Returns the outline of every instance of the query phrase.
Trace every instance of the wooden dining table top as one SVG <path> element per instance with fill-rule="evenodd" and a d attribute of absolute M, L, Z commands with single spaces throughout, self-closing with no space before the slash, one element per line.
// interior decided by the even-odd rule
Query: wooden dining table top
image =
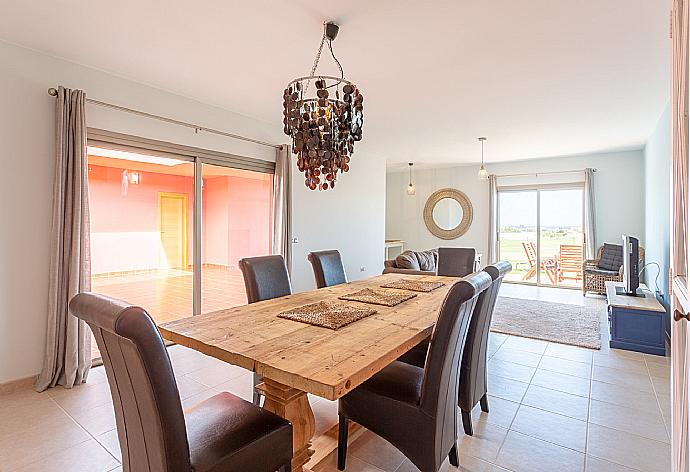
<path fill-rule="evenodd" d="M 450 288 L 460 278 L 392 273 L 343 284 L 195 316 L 161 324 L 159 328 L 164 338 L 218 359 L 250 370 L 270 379 L 293 388 L 332 400 L 339 398 L 362 383 L 431 334 L 441 304 Z M 335 301 L 349 306 L 375 308 L 377 313 L 336 330 L 311 325 L 277 317 L 280 312 L 321 301 Z M 445 283 L 441 287 L 430 292 L 414 292 L 418 296 L 392 307 L 341 300 L 337 297 L 366 288 L 378 288 L 383 284 L 403 279 Z"/>

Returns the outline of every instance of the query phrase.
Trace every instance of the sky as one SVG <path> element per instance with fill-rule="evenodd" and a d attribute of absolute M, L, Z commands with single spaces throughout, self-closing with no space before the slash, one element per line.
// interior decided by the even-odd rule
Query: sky
<path fill-rule="evenodd" d="M 540 199 L 541 227 L 581 226 L 583 214 L 583 189 L 561 189 L 559 190 L 540 190 Z M 499 212 L 500 226 L 536 226 L 537 218 L 537 191 L 531 191 L 499 192 Z"/>

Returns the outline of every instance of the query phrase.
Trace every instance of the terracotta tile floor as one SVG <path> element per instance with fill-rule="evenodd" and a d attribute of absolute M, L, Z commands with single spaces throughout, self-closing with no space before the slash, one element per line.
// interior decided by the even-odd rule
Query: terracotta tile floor
<path fill-rule="evenodd" d="M 145 308 L 158 323 L 169 321 L 192 316 L 193 304 L 193 275 L 191 271 L 173 270 L 105 277 L 99 276 L 92 278 L 92 291 L 120 299 Z M 202 268 L 202 314 L 247 303 L 242 275 L 239 269 Z M 97 359 L 100 355 L 94 340 L 92 344 L 92 358 Z"/>
<path fill-rule="evenodd" d="M 670 470 L 669 422 L 670 415 L 669 358 L 609 349 L 606 342 L 601 352 L 516 337 L 492 334 L 490 339 L 489 392 L 490 414 L 473 411 L 475 435 L 469 438 L 459 431 L 461 468 L 457 469 L 445 464 L 443 471 L 484 472 L 586 471 L 591 472 L 666 472 Z M 0 471 L 98 471 L 121 470 L 115 422 L 106 378 L 102 367 L 92 370 L 88 383 L 70 390 L 58 388 L 39 394 L 27 387 L 0 395 Z M 251 373 L 179 346 L 173 346 L 169 349 L 184 407 L 189 406 L 220 391 L 229 391 L 246 399 L 251 397 Z M 418 470 L 387 442 L 370 433 L 366 433 L 349 448 L 347 468 L 350 472 L 412 472 Z M 508 296 L 602 306 L 602 321 L 605 317 L 604 299 L 566 290 L 504 285 L 501 294 Z M 311 397 L 318 430 L 324 431 L 337 422 L 337 403 Z M 336 471 L 334 454 L 316 468 L 316 472 Z M 603 322 L 602 337 L 608 338 Z"/>

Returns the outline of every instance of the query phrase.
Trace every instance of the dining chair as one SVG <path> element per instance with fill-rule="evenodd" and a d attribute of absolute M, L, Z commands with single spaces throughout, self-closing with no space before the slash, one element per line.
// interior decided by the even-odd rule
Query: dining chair
<path fill-rule="evenodd" d="M 482 293 L 477 303 L 469 325 L 467 337 L 463 352 L 459 378 L 458 406 L 461 410 L 461 415 L 465 434 L 472 436 L 473 432 L 471 412 L 476 404 L 480 403 L 482 411 L 489 413 L 487 390 L 487 358 L 489 330 L 500 287 L 504 276 L 513 269 L 509 261 L 500 261 L 492 265 L 487 266 L 484 270 L 492 279 L 491 287 Z"/>
<path fill-rule="evenodd" d="M 462 248 L 440 247 L 438 250 L 438 260 L 437 275 L 441 276 L 460 277 L 464 277 L 476 271 L 475 270 L 476 249 L 472 248 Z"/>
<path fill-rule="evenodd" d="M 336 250 L 326 250 L 310 252 L 307 257 L 312 266 L 315 280 L 317 288 L 322 288 L 340 284 L 347 283 L 347 278 L 340 253 Z"/>
<path fill-rule="evenodd" d="M 289 274 L 284 259 L 281 255 L 269 255 L 239 259 L 238 266 L 242 271 L 248 303 L 250 304 L 266 300 L 277 298 L 291 294 L 292 292 Z M 260 394 L 256 387 L 262 382 L 262 377 L 254 371 L 253 376 L 253 402 L 256 406 L 260 405 Z"/>
<path fill-rule="evenodd" d="M 339 400 L 338 470 L 345 470 L 347 449 L 348 421 L 352 420 L 385 439 L 397 448 L 422 472 L 438 472 L 447 456 L 452 466 L 459 466 L 457 443 L 457 427 L 458 379 L 461 355 L 470 319 L 479 295 L 491 285 L 491 278 L 486 272 L 478 272 L 467 278 L 456 282 L 451 286 L 440 308 L 438 318 L 431 336 L 427 360 L 424 368 L 401 362 L 395 361 Z"/>
<path fill-rule="evenodd" d="M 250 470 L 259 472 L 290 471 L 292 454 L 292 427 L 289 422 L 238 397 L 226 392 L 217 394 L 183 412 L 179 393 L 168 353 L 156 325 L 144 309 L 106 296 L 90 293 L 82 293 L 74 297 L 69 304 L 71 313 L 85 321 L 93 332 L 104 363 L 114 407 L 123 468 L 124 472 L 212 472 L 236 470 Z"/>

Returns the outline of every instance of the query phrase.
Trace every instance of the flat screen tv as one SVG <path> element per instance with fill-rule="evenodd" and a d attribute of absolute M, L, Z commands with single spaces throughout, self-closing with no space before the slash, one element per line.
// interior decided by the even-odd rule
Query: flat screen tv
<path fill-rule="evenodd" d="M 636 238 L 631 236 L 623 235 L 623 282 L 624 286 L 622 290 L 617 291 L 620 293 L 631 296 L 644 296 L 639 291 L 639 240 Z"/>

